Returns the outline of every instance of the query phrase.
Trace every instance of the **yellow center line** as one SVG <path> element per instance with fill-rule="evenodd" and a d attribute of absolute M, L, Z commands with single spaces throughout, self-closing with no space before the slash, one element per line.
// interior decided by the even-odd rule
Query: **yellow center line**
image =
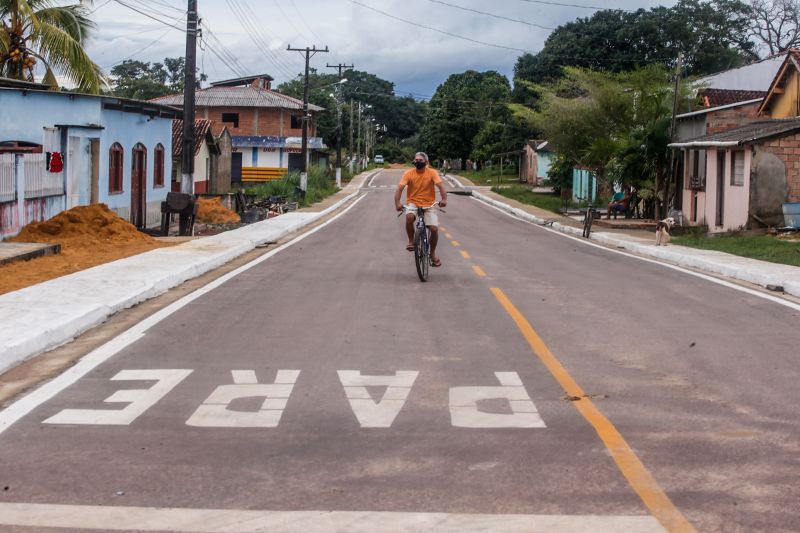
<path fill-rule="evenodd" d="M 455 240 L 451 240 L 451 244 L 456 247 L 459 247 L 460 245 L 460 243 L 459 242 Z"/>
<path fill-rule="evenodd" d="M 616 428 L 600 411 L 554 355 L 526 319 L 500 288 L 491 288 L 492 293 L 514 321 L 534 352 L 569 396 L 581 398 L 572 403 L 595 430 L 614 459 L 618 467 L 631 486 L 655 518 L 670 532 L 696 532 L 694 528 L 675 506 Z"/>
<path fill-rule="evenodd" d="M 451 234 L 447 233 L 445 233 L 445 237 L 448 239 L 452 239 L 453 238 Z"/>
<path fill-rule="evenodd" d="M 486 277 L 486 273 L 485 272 L 480 266 L 476 265 L 472 265 L 473 270 L 478 276 L 482 277 Z"/>
<path fill-rule="evenodd" d="M 469 253 L 464 250 L 461 250 L 460 252 L 461 256 L 465 259 L 470 259 L 470 257 Z"/>

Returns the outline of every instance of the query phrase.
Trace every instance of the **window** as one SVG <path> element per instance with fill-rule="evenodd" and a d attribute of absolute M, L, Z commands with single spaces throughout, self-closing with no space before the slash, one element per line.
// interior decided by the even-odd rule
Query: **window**
<path fill-rule="evenodd" d="M 291 121 L 290 126 L 292 129 L 301 129 L 302 127 L 302 116 L 292 115 L 291 117 Z"/>
<path fill-rule="evenodd" d="M 123 191 L 123 147 L 118 143 L 114 143 L 109 150 L 109 170 L 108 174 L 109 186 L 108 193 L 119 193 Z"/>
<path fill-rule="evenodd" d="M 731 175 L 731 185 L 738 186 L 744 186 L 744 163 L 745 159 L 743 151 L 734 151 L 733 154 L 733 171 Z"/>
<path fill-rule="evenodd" d="M 164 185 L 164 149 L 163 145 L 158 143 L 154 151 L 154 170 L 153 172 L 154 180 L 153 184 L 154 188 L 163 187 Z"/>
<path fill-rule="evenodd" d="M 234 128 L 239 128 L 239 113 L 222 113 L 222 123 L 228 123 L 232 124 Z"/>

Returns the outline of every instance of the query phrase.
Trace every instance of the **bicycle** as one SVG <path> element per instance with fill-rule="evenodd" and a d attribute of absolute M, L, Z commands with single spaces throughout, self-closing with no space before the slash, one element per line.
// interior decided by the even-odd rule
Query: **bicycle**
<path fill-rule="evenodd" d="M 583 227 L 582 236 L 585 238 L 589 238 L 594 218 L 599 218 L 599 211 L 593 206 L 590 200 L 584 214 Z M 580 201 L 584 199 L 579 198 Z"/>
<path fill-rule="evenodd" d="M 408 212 L 412 212 L 416 211 L 414 238 L 414 249 L 415 265 L 419 279 L 423 282 L 427 281 L 429 266 L 433 263 L 430 254 L 430 231 L 425 223 L 424 216 L 424 212 L 437 206 L 440 202 L 436 202 L 428 207 L 416 207 L 412 209 L 410 206 L 404 204 L 403 209 L 397 216 L 399 217 Z"/>

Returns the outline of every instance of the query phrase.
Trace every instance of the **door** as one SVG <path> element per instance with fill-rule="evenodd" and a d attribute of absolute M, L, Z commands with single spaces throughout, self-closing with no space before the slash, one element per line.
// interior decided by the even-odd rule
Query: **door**
<path fill-rule="evenodd" d="M 67 209 L 81 205 L 81 174 L 83 163 L 80 150 L 81 140 L 79 137 L 70 136 L 68 139 L 68 149 L 66 165 L 68 178 L 67 182 L 66 199 L 66 205 Z"/>
<path fill-rule="evenodd" d="M 289 172 L 296 171 L 300 171 L 302 167 L 302 153 L 288 153 L 288 168 Z"/>
<path fill-rule="evenodd" d="M 138 228 L 145 228 L 146 218 L 146 149 L 140 142 L 132 150 L 131 194 L 131 223 Z"/>
<path fill-rule="evenodd" d="M 99 151 L 99 139 L 90 139 L 90 156 L 91 160 L 90 165 L 91 170 L 90 177 L 90 203 L 94 204 L 99 202 L 99 160 L 100 156 Z"/>
<path fill-rule="evenodd" d="M 720 149 L 717 153 L 717 171 L 716 176 L 717 180 L 716 187 L 716 219 L 715 223 L 718 227 L 723 226 L 724 216 L 724 201 L 725 183 L 724 178 L 725 174 L 726 152 Z"/>
<path fill-rule="evenodd" d="M 242 183 L 242 152 L 233 152 L 231 155 L 231 183 Z"/>

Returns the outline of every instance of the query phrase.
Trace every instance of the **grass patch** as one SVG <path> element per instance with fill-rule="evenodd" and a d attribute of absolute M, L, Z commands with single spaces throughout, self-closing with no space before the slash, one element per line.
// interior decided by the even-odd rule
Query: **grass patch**
<path fill-rule="evenodd" d="M 324 169 L 313 168 L 308 171 L 308 181 L 306 195 L 302 202 L 294 190 L 300 185 L 300 174 L 296 172 L 289 173 L 283 179 L 271 181 L 246 188 L 246 193 L 254 195 L 261 200 L 270 196 L 283 196 L 292 201 L 298 201 L 300 207 L 306 207 L 322 200 L 336 192 L 335 179 L 328 176 Z M 344 170 L 342 174 L 343 180 L 345 176 Z"/>
<path fill-rule="evenodd" d="M 524 204 L 531 205 L 557 213 L 564 208 L 564 203 L 560 196 L 553 193 L 534 192 L 527 186 L 517 184 L 515 185 L 500 187 L 492 187 L 491 191 Z M 570 201 L 568 205 L 569 208 L 576 208 L 585 207 L 586 203 L 580 204 Z"/>
<path fill-rule="evenodd" d="M 502 177 L 500 173 L 499 165 L 489 168 L 484 168 L 478 171 L 472 170 L 452 170 L 448 172 L 468 179 L 478 186 L 495 186 L 503 184 L 519 184 L 519 178 L 516 171 L 513 167 L 504 168 Z"/>
<path fill-rule="evenodd" d="M 727 235 L 716 237 L 710 237 L 694 234 L 672 237 L 672 243 L 700 249 L 714 250 L 750 258 L 776 263 L 794 266 L 800 266 L 800 241 L 792 241 L 780 239 L 771 235 L 755 236 Z"/>

